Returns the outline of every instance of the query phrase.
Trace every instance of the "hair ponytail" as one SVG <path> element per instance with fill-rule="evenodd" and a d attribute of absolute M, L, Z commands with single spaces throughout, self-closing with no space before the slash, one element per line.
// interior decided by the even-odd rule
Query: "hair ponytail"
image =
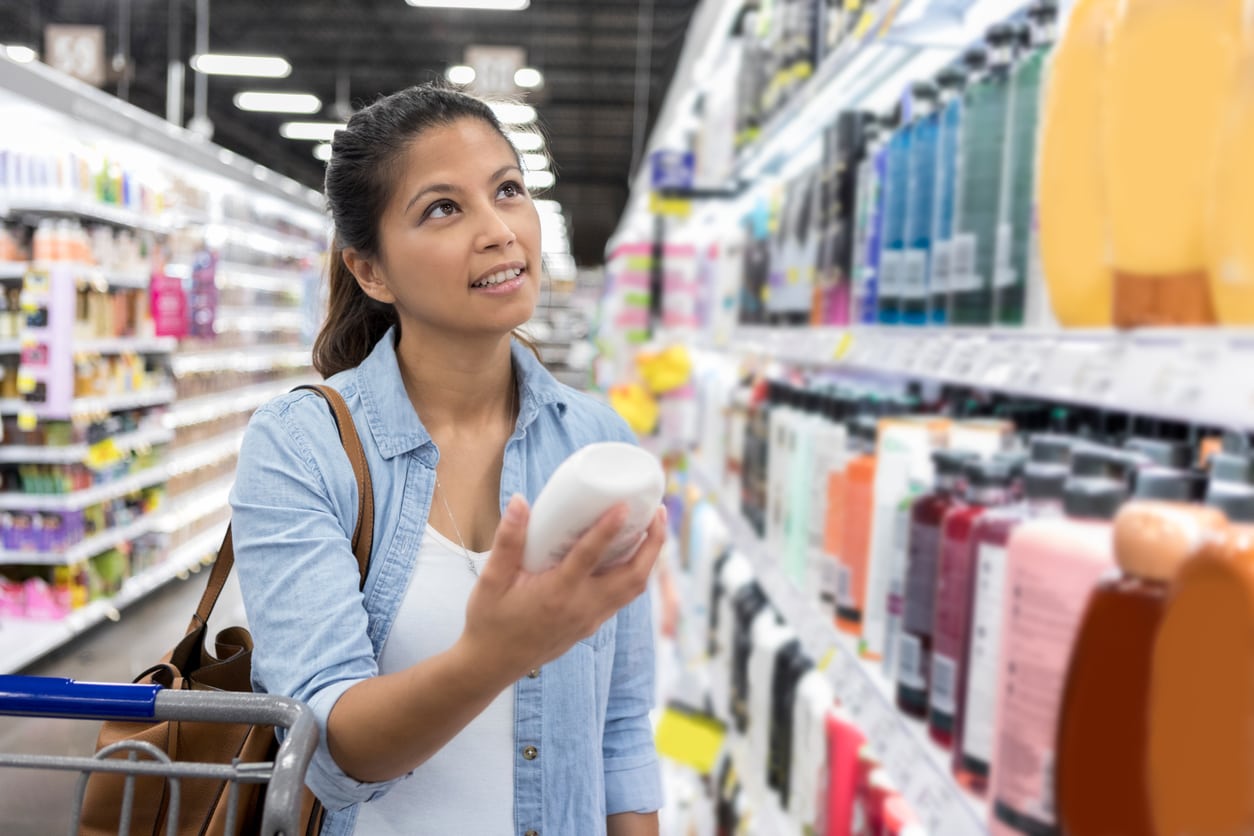
<path fill-rule="evenodd" d="M 343 249 L 337 241 L 332 249 L 329 273 L 329 299 L 325 323 L 313 345 L 313 363 L 316 370 L 325 378 L 358 365 L 364 361 L 387 330 L 398 322 L 394 307 L 370 298 L 361 288 L 343 260 Z"/>

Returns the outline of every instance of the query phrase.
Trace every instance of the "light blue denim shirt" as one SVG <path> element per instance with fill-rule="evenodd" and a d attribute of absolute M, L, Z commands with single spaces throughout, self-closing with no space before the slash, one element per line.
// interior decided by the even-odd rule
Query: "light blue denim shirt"
<path fill-rule="evenodd" d="M 394 347 L 395 333 L 390 330 L 362 364 L 326 381 L 345 397 L 364 447 L 373 484 L 375 507 L 373 552 L 365 590 L 358 591 L 359 573 L 349 545 L 357 510 L 357 486 L 326 402 L 309 391 L 285 395 L 256 411 L 245 434 L 231 500 L 236 563 L 248 619 L 254 637 L 253 674 L 255 689 L 303 700 L 314 710 L 322 736 L 306 782 L 329 810 L 323 833 L 334 836 L 353 832 L 358 804 L 385 794 L 398 780 L 363 784 L 346 775 L 331 758 L 326 742 L 326 721 L 337 699 L 351 686 L 378 673 L 377 663 L 412 574 L 429 512 L 439 451 L 417 417 L 402 384 Z M 654 700 L 654 653 L 649 598 L 645 594 L 605 623 L 597 633 L 516 686 L 515 718 L 514 815 L 516 836 L 588 836 L 605 832 L 607 814 L 658 811 L 663 801 L 648 712 Z M 533 502 L 553 470 L 572 452 L 594 441 L 636 441 L 624 422 L 611 409 L 557 382 L 526 348 L 514 342 L 513 355 L 522 401 L 515 431 L 505 447 L 500 486 L 501 510 L 514 492 Z"/>

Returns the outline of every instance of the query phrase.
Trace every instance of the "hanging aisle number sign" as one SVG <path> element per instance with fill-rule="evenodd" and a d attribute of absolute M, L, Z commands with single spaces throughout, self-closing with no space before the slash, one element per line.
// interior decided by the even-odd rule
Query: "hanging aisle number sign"
<path fill-rule="evenodd" d="M 483 96 L 511 96 L 518 92 L 514 79 L 515 73 L 526 65 L 526 53 L 524 49 L 516 47 L 478 46 L 467 46 L 464 55 L 464 63 L 475 70 L 475 78 L 470 87 L 477 94 Z"/>

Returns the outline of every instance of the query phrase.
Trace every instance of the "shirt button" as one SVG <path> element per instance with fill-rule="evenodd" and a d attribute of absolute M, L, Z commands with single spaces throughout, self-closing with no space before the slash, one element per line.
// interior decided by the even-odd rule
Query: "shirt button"
<path fill-rule="evenodd" d="M 527 746 L 521 751 L 525 760 L 532 761 L 538 757 L 538 749 L 534 746 Z"/>
<path fill-rule="evenodd" d="M 539 836 L 538 831 L 534 830 L 527 830 L 524 834 L 524 836 Z"/>
<path fill-rule="evenodd" d="M 527 674 L 529 678 L 534 679 L 538 678 L 540 676 L 540 672 L 538 668 L 533 668 Z"/>

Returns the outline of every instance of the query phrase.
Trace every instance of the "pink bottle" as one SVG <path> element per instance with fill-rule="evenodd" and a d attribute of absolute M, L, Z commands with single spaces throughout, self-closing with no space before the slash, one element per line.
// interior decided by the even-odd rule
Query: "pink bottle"
<path fill-rule="evenodd" d="M 1127 482 L 1103 477 L 1071 477 L 1064 490 L 1064 518 L 1030 520 L 1011 533 L 1007 553 L 1008 566 L 1007 595 L 1003 610 L 1003 642 L 1000 655 L 995 754 L 992 770 L 992 795 L 990 831 L 994 836 L 1057 832 L 1057 813 L 1054 795 L 1056 734 L 1061 699 L 1071 651 L 1089 595 L 1102 576 L 1114 570 L 1111 520 L 1127 496 Z"/>
<path fill-rule="evenodd" d="M 968 462 L 964 467 L 966 486 L 966 503 L 951 510 L 946 516 L 942 527 L 940 557 L 937 572 L 932 637 L 932 672 L 930 680 L 928 727 L 931 738 L 948 749 L 952 746 L 959 715 L 964 706 L 971 608 L 972 580 L 976 567 L 975 527 L 988 509 L 1008 503 L 1015 470 L 1009 461 L 1002 460 Z"/>
<path fill-rule="evenodd" d="M 1063 490 L 1069 472 L 1065 464 L 1034 461 L 1026 467 L 1023 483 L 1024 502 L 990 510 L 977 521 L 974 533 L 975 566 L 971 576 L 971 602 L 964 700 L 955 720 L 953 772 L 960 784 L 982 796 L 987 790 L 996 732 L 997 682 L 1003 628 L 1002 619 L 1008 569 L 1005 551 L 1012 532 L 1029 519 L 1061 517 Z"/>
<path fill-rule="evenodd" d="M 869 756 L 869 752 L 864 750 L 866 738 L 843 709 L 834 706 L 829 712 L 827 718 L 827 741 L 828 745 L 826 803 L 821 805 L 825 816 L 818 829 L 827 836 L 849 836 L 852 832 L 854 803 L 858 784 L 859 754 Z"/>

